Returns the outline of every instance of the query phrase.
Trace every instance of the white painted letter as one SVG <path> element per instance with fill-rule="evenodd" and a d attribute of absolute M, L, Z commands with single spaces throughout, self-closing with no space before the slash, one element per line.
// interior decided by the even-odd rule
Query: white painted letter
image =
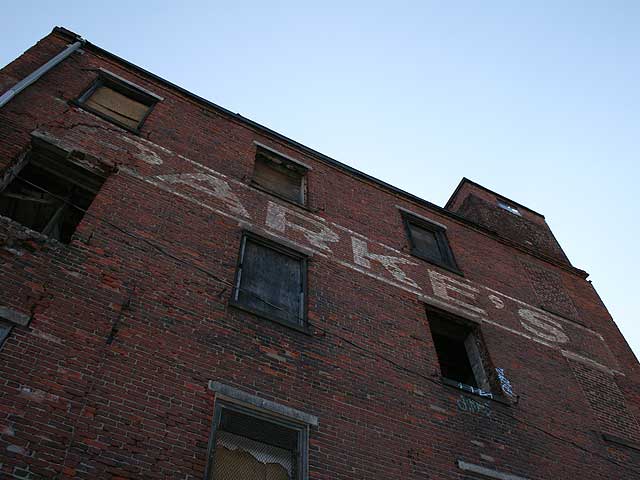
<path fill-rule="evenodd" d="M 520 322 L 525 329 L 539 337 L 552 342 L 565 343 L 569 341 L 568 337 L 562 330 L 561 324 L 553 320 L 549 317 L 541 313 L 526 309 L 519 309 L 518 313 L 521 318 Z"/>
<path fill-rule="evenodd" d="M 450 296 L 449 292 L 455 292 L 471 300 L 475 300 L 475 293 L 479 293 L 479 289 L 461 281 L 449 277 L 432 270 L 428 270 L 431 281 L 434 294 L 443 299 L 480 315 L 486 316 L 486 311 L 479 307 L 466 302 L 459 298 Z"/>
<path fill-rule="evenodd" d="M 330 252 L 332 251 L 327 244 L 329 242 L 334 243 L 339 241 L 339 236 L 320 221 L 313 220 L 299 213 L 269 201 L 268 206 L 266 222 L 267 226 L 279 232 L 284 233 L 287 227 L 302 233 L 308 242 L 317 248 Z M 288 219 L 292 218 L 300 223 L 294 223 Z M 314 230 L 312 230 L 303 225 L 313 226 Z"/>
<path fill-rule="evenodd" d="M 249 214 L 244 207 L 237 196 L 231 191 L 231 187 L 227 182 L 212 175 L 203 173 L 184 173 L 180 174 L 162 175 L 155 177 L 160 180 L 172 184 L 186 184 L 194 189 L 222 200 L 232 212 L 243 217 L 250 218 Z M 202 182 L 208 186 L 202 185 L 196 182 Z"/>
<path fill-rule="evenodd" d="M 163 165 L 163 160 L 159 157 L 157 153 L 150 148 L 138 142 L 123 135 L 121 138 L 126 142 L 137 147 L 139 151 L 135 156 L 141 160 L 147 163 L 154 165 Z"/>
<path fill-rule="evenodd" d="M 390 256 L 386 255 L 374 254 L 369 252 L 367 242 L 356 237 L 352 237 L 352 245 L 354 260 L 356 264 L 367 268 L 371 268 L 371 264 L 369 260 L 373 260 L 377 261 L 397 280 L 410 285 L 415 288 L 420 288 L 416 282 L 407 276 L 403 270 L 398 266 L 403 264 L 408 265 L 418 265 L 416 263 L 401 257 Z"/>

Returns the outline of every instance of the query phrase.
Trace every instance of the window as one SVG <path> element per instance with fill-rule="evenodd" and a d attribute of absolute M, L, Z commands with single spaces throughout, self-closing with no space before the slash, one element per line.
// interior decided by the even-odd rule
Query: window
<path fill-rule="evenodd" d="M 105 70 L 101 70 L 97 81 L 75 102 L 87 110 L 118 125 L 137 132 L 157 101 L 162 99 L 152 93 Z"/>
<path fill-rule="evenodd" d="M 252 183 L 261 188 L 289 201 L 304 205 L 306 204 L 306 176 L 308 168 L 300 163 L 288 158 L 258 144 L 257 148 Z"/>
<path fill-rule="evenodd" d="M 427 316 L 442 376 L 446 380 L 485 391 L 491 391 L 489 380 L 486 373 L 485 365 L 488 361 L 488 356 L 484 350 L 478 327 L 472 325 L 444 312 L 428 309 Z"/>
<path fill-rule="evenodd" d="M 459 273 L 459 271 L 448 242 L 446 235 L 446 228 L 440 225 L 404 212 L 402 212 L 405 225 L 411 246 L 411 254 L 442 267 Z"/>
<path fill-rule="evenodd" d="M 60 156 L 32 151 L 23 167 L 0 194 L 0 214 L 16 221 L 23 225 L 64 243 L 69 243 L 76 228 L 83 217 L 84 211 L 88 209 L 104 181 L 103 177 Z"/>
<path fill-rule="evenodd" d="M 217 402 L 214 420 L 214 430 L 212 438 L 213 459 L 210 480 L 306 480 L 306 470 L 308 434 L 306 426 L 269 416 L 232 404 Z"/>
<path fill-rule="evenodd" d="M 0 320 L 0 350 L 4 344 L 5 341 L 8 337 L 11 330 L 13 326 L 11 323 Z"/>
<path fill-rule="evenodd" d="M 521 216 L 521 214 L 517 208 L 503 201 L 499 200 L 498 199 L 497 205 L 501 208 L 515 215 L 520 216 Z"/>
<path fill-rule="evenodd" d="M 239 263 L 232 300 L 232 304 L 273 320 L 302 329 L 306 329 L 306 256 L 283 246 L 246 232 L 242 238 Z"/>

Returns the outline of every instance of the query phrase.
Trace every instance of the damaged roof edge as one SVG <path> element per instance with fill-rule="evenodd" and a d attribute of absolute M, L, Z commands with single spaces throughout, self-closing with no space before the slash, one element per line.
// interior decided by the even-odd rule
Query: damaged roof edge
<path fill-rule="evenodd" d="M 56 26 L 52 31 L 53 34 L 58 34 L 72 40 L 84 39 L 83 49 L 91 49 L 132 69 L 202 104 L 283 142 L 318 159 L 394 193 L 400 195 L 417 204 L 433 210 L 445 216 L 471 227 L 515 248 L 569 271 L 583 278 L 587 278 L 588 273 L 581 269 L 558 262 L 551 258 L 520 246 L 498 235 L 493 231 L 475 223 L 457 214 L 431 202 L 385 182 L 347 165 L 283 135 L 267 127 L 231 111 L 185 89 L 114 54 L 92 43 L 81 36 L 63 27 Z"/>

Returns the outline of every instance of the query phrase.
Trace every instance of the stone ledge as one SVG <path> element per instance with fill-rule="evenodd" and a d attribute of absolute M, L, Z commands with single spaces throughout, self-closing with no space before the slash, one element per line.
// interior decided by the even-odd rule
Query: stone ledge
<path fill-rule="evenodd" d="M 464 471 L 476 474 L 488 479 L 503 480 L 528 480 L 527 478 L 511 474 L 501 472 L 485 467 L 478 465 L 465 462 L 459 459 L 457 462 L 459 468 Z"/>
<path fill-rule="evenodd" d="M 19 326 L 27 326 L 31 320 L 31 316 L 6 306 L 0 306 L 0 320 L 4 320 Z"/>
<path fill-rule="evenodd" d="M 318 417 L 309 414 L 248 393 L 217 381 L 210 380 L 209 385 L 209 389 L 215 392 L 219 397 L 243 404 L 284 417 L 313 426 L 318 426 Z"/>

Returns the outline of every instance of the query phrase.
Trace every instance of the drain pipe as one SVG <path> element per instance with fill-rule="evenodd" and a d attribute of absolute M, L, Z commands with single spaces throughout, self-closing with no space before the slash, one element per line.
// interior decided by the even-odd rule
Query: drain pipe
<path fill-rule="evenodd" d="M 35 82 L 46 73 L 68 57 L 86 43 L 86 40 L 80 38 L 75 43 L 68 45 L 66 49 L 62 51 L 52 58 L 46 63 L 34 71 L 0 96 L 0 109 L 9 102 L 9 101 L 23 90 Z"/>

